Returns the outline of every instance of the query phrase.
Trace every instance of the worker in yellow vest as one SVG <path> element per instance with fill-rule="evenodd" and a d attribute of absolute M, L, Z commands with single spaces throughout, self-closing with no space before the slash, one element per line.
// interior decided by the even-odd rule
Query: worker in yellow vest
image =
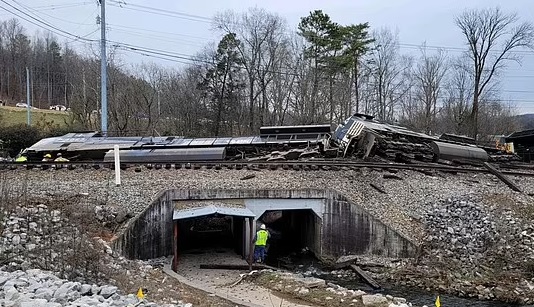
<path fill-rule="evenodd" d="M 27 160 L 27 159 L 26 155 L 23 154 L 21 155 L 15 159 L 15 162 L 26 162 Z"/>
<path fill-rule="evenodd" d="M 58 162 L 69 162 L 69 160 L 68 159 L 63 157 L 61 153 L 58 153 L 56 159 L 53 161 Z"/>
<path fill-rule="evenodd" d="M 256 234 L 254 238 L 255 246 L 254 254 L 254 258 L 255 262 L 265 263 L 265 254 L 267 242 L 270 237 L 270 233 L 266 230 L 266 226 L 263 224 L 261 224 L 260 229 Z"/>

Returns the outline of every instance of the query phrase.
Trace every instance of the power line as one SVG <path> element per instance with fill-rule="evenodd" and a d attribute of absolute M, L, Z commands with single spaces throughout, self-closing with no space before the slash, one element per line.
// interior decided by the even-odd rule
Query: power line
<path fill-rule="evenodd" d="M 211 18 L 179 12 L 155 8 L 139 5 L 129 4 L 122 2 L 110 0 L 110 5 L 115 7 L 122 8 L 126 9 L 154 14 L 162 16 L 172 17 L 182 19 L 200 22 L 211 24 L 212 22 Z"/>
<path fill-rule="evenodd" d="M 78 25 L 87 26 L 92 26 L 95 24 L 88 24 L 71 21 L 60 18 L 38 10 L 25 5 L 15 0 L 12 0 L 13 2 L 26 9 L 33 12 L 37 17 L 39 14 L 47 16 L 50 18 L 64 22 Z"/>
<path fill-rule="evenodd" d="M 170 38 L 166 36 L 155 35 L 145 34 L 141 34 L 133 31 L 129 31 L 120 29 L 114 29 L 110 27 L 110 30 L 129 35 L 151 39 L 156 39 L 159 41 L 169 42 L 172 43 L 189 45 L 197 47 L 204 47 L 205 45 L 198 42 L 195 42 L 182 39 Z"/>
<path fill-rule="evenodd" d="M 114 0 L 110 0 L 116 7 L 132 9 L 137 8 L 138 11 L 146 12 L 156 14 L 163 14 L 166 16 L 170 15 L 177 16 L 185 18 L 194 18 L 193 21 L 200 21 L 210 23 L 212 23 L 212 18 L 205 16 L 196 15 L 180 12 L 149 7 L 140 5 L 130 4 Z M 429 49 L 442 50 L 462 52 L 468 51 L 468 49 L 461 47 L 442 46 L 434 45 L 421 44 L 405 43 L 400 42 L 398 45 L 399 47 L 407 49 Z M 526 50 L 516 50 L 510 53 L 517 54 L 521 54 L 525 55 L 534 56 L 534 52 Z M 489 52 L 496 53 L 501 52 L 496 50 Z"/>
<path fill-rule="evenodd" d="M 470 51 L 466 48 L 459 47 L 439 46 L 422 44 L 418 45 L 419 44 L 403 43 L 398 43 L 399 47 L 406 49 L 415 49 L 419 50 L 424 49 L 445 50 L 449 51 L 466 52 Z M 527 55 L 531 56 L 534 55 L 534 52 L 526 50 L 514 50 L 516 51 L 511 51 L 511 53 L 516 54 L 520 54 Z M 490 53 L 500 53 L 500 51 L 496 50 L 490 50 Z"/>
<path fill-rule="evenodd" d="M 106 24 L 112 28 L 119 28 L 133 30 L 144 32 L 154 33 L 165 34 L 172 36 L 176 36 L 192 38 L 207 41 L 211 41 L 212 39 L 211 38 L 196 36 L 184 34 L 169 32 L 162 31 L 158 31 L 140 28 L 127 26 L 108 23 Z"/>
<path fill-rule="evenodd" d="M 127 48 L 122 48 L 122 50 L 133 53 L 138 54 L 142 56 L 153 58 L 156 58 L 172 62 L 179 63 L 187 65 L 190 65 L 191 63 L 192 62 L 178 60 L 178 59 L 163 57 L 165 56 L 160 56 L 143 52 L 138 51 L 129 49 Z"/>
<path fill-rule="evenodd" d="M 50 31 L 60 36 L 68 38 L 76 38 L 85 41 L 92 42 L 95 40 L 84 38 L 63 30 L 52 25 L 35 17 L 8 3 L 4 0 L 0 0 L 3 3 L 7 5 L 16 11 L 20 12 L 20 14 L 14 12 L 6 7 L 0 6 L 0 8 L 26 21 L 34 25 L 41 27 L 46 27 Z M 20 16 L 21 14 L 27 17 Z"/>
<path fill-rule="evenodd" d="M 39 6 L 35 6 L 32 8 L 37 9 L 38 9 L 41 11 L 55 10 L 58 9 L 68 8 L 93 4 L 93 2 L 71 3 L 73 2 L 70 3 L 58 4 Z"/>

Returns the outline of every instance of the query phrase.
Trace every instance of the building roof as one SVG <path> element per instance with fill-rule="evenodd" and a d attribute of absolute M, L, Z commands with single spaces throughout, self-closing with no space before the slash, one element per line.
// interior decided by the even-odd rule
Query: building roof
<path fill-rule="evenodd" d="M 534 129 L 529 129 L 531 130 L 526 130 L 515 132 L 506 137 L 507 143 L 510 139 L 511 141 L 515 140 L 531 138 L 533 139 L 530 141 L 534 141 Z"/>
<path fill-rule="evenodd" d="M 234 208 L 212 205 L 207 206 L 203 207 L 189 209 L 185 209 L 181 210 L 175 209 L 173 213 L 173 220 L 178 220 L 182 219 L 191 218 L 216 214 L 231 216 L 250 217 L 255 217 L 254 213 L 248 209 L 244 208 Z"/>

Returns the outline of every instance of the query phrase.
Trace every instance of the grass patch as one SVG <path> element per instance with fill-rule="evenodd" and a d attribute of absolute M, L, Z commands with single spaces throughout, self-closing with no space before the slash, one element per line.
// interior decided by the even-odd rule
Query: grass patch
<path fill-rule="evenodd" d="M 34 109 L 30 111 L 31 113 L 31 121 L 32 125 L 39 123 L 47 123 L 56 126 L 63 127 L 67 126 L 67 122 L 69 122 L 70 114 L 66 112 L 62 112 L 53 110 Z M 0 119 L 2 126 L 11 126 L 19 124 L 27 124 L 27 112 L 26 108 L 6 107 L 0 107 Z"/>

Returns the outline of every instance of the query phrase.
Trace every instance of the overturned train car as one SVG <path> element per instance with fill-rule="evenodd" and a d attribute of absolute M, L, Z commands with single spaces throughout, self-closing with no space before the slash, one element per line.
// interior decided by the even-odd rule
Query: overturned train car
<path fill-rule="evenodd" d="M 331 125 L 307 125 L 303 126 L 288 126 L 266 127 L 260 128 L 260 135 L 247 137 L 188 138 L 176 136 L 150 137 L 110 137 L 104 136 L 97 132 L 90 132 L 70 133 L 62 136 L 43 139 L 25 150 L 29 161 L 40 161 L 46 154 L 50 154 L 54 157 L 59 153 L 72 161 L 109 161 L 111 157 L 111 150 L 118 144 L 124 162 L 167 162 L 190 161 L 207 161 L 231 159 L 243 159 L 246 155 L 264 151 L 297 148 L 303 148 L 311 146 L 315 146 L 331 133 Z"/>
<path fill-rule="evenodd" d="M 481 162 L 490 161 L 517 160 L 517 156 L 495 148 L 467 143 L 462 141 L 465 137 L 456 136 L 452 138 L 448 133 L 437 137 L 413 131 L 401 126 L 379 122 L 371 116 L 364 114 L 355 114 L 338 126 L 334 133 L 330 144 L 337 146 L 344 157 L 355 156 L 364 159 L 377 156 L 389 160 L 400 162 L 420 161 L 425 162 L 437 162 L 441 160 L 458 161 L 477 161 Z"/>

